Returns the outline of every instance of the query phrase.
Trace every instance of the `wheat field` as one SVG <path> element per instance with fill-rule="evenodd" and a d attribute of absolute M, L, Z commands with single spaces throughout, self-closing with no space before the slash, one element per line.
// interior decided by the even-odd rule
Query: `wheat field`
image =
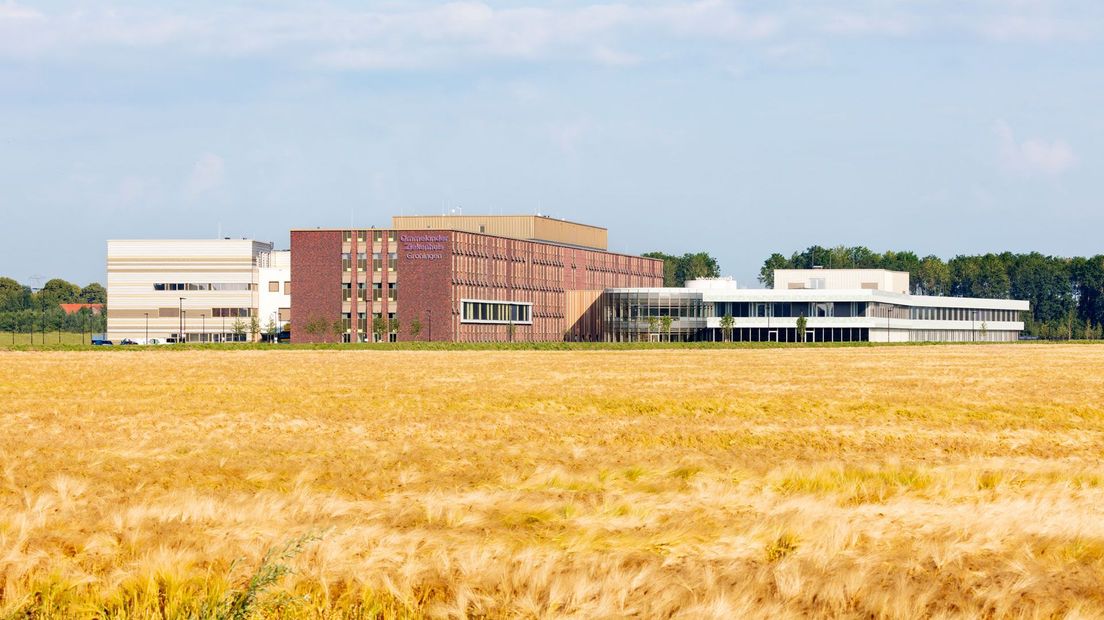
<path fill-rule="evenodd" d="M 226 604 L 275 562 L 291 572 L 275 574 L 241 615 L 284 618 L 503 617 L 1029 617 L 1104 617 L 1104 345 L 997 345 L 975 346 L 619 351 L 186 351 L 0 352 L 0 617 L 233 617 Z"/>

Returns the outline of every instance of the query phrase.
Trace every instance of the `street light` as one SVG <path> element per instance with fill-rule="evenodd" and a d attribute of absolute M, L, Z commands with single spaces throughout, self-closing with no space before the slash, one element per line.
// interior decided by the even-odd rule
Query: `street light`
<path fill-rule="evenodd" d="M 205 323 L 205 313 L 201 313 L 201 342 L 206 342 Z"/>
<path fill-rule="evenodd" d="M 149 344 L 148 330 L 148 326 L 149 312 L 144 313 L 145 319 L 145 340 L 144 344 L 147 345 Z"/>
<path fill-rule="evenodd" d="M 184 341 L 184 314 L 182 308 L 182 302 L 187 298 L 179 297 L 178 309 L 179 325 L 179 338 L 177 342 Z"/>

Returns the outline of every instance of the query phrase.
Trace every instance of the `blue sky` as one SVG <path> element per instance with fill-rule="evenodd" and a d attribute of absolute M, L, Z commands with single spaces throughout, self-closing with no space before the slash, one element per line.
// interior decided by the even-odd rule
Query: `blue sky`
<path fill-rule="evenodd" d="M 60 276 L 82 283 L 103 279 L 106 238 L 246 236 L 287 244 L 289 227 L 387 226 L 391 213 L 436 213 L 459 206 L 466 213 L 537 212 L 607 226 L 615 251 L 710 251 L 727 274 L 750 286 L 765 256 L 821 245 L 852 244 L 941 255 L 1008 250 L 1074 255 L 1102 253 L 1104 222 L 1104 3 L 1093 1 L 952 1 L 547 3 L 313 2 L 0 2 L 0 214 L 6 234 L 0 248 L 0 273 L 29 283 L 32 275 Z"/>

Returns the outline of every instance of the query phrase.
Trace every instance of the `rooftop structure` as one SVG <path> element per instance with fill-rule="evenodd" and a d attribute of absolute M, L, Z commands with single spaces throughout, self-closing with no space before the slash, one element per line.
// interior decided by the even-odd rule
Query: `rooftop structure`
<path fill-rule="evenodd" d="M 428 215 L 424 216 L 392 216 L 392 228 L 398 230 L 437 229 L 468 232 L 600 250 L 608 250 L 607 232 L 605 228 L 537 215 Z"/>

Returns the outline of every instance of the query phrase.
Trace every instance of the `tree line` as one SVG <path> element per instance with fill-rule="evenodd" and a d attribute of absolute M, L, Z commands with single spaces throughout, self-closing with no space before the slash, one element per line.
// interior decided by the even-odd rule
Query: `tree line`
<path fill-rule="evenodd" d="M 921 257 L 912 251 L 889 251 L 879 253 L 862 246 L 825 248 L 819 245 L 787 256 L 775 252 L 765 260 L 758 278 L 765 286 L 773 286 L 773 269 L 846 268 L 877 268 L 909 272 L 912 294 L 1028 300 L 1032 308 L 1024 317 L 1026 333 L 1037 337 L 1056 339 L 1100 339 L 1104 332 L 1104 255 L 1071 258 L 1045 255 L 1040 253 L 989 253 L 981 255 L 959 255 L 947 261 L 933 255 Z"/>
<path fill-rule="evenodd" d="M 59 278 L 50 279 L 38 292 L 10 277 L 0 277 L 0 331 L 22 332 L 37 331 L 101 332 L 106 330 L 106 306 L 103 314 L 96 315 L 85 308 L 73 314 L 66 314 L 59 306 L 64 303 L 93 303 L 106 304 L 106 290 L 100 283 L 92 283 L 82 287 Z"/>
<path fill-rule="evenodd" d="M 680 256 L 672 255 L 657 251 L 641 254 L 645 257 L 660 259 L 664 262 L 664 287 L 682 287 L 686 281 L 698 278 L 717 277 L 721 274 L 718 261 L 706 252 L 686 253 Z"/>

